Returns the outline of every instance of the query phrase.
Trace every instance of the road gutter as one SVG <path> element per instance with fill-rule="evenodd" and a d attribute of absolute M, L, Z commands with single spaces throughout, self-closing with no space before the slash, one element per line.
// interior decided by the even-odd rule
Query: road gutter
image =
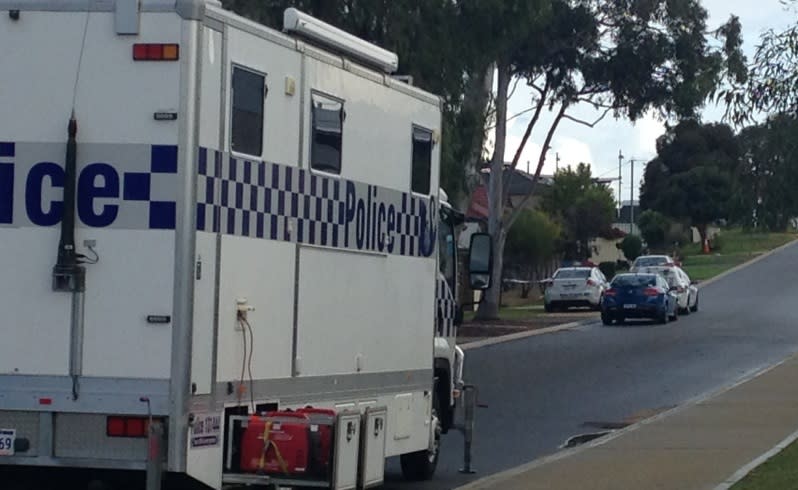
<path fill-rule="evenodd" d="M 522 339 L 538 335 L 542 335 L 552 333 L 568 330 L 583 326 L 595 322 L 595 320 L 587 320 L 583 321 L 571 322 L 559 325 L 548 327 L 488 338 L 481 340 L 470 342 L 460 345 L 461 349 L 466 350 L 470 350 Z"/>

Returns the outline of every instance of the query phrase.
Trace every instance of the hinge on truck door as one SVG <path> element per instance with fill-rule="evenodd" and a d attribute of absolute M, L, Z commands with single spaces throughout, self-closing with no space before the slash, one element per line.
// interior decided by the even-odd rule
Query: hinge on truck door
<path fill-rule="evenodd" d="M 198 258 L 196 262 L 195 271 L 195 276 L 196 280 L 201 280 L 202 268 L 201 256 L 198 256 Z"/>

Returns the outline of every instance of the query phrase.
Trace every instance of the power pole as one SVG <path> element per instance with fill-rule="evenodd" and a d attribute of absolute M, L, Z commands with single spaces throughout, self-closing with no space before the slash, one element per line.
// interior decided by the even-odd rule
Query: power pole
<path fill-rule="evenodd" d="M 556 168 L 555 173 L 559 171 L 559 167 L 560 159 L 558 151 L 556 154 L 556 161 L 555 159 L 556 164 Z"/>
<path fill-rule="evenodd" d="M 630 159 L 631 169 L 631 177 L 630 196 L 631 194 L 630 203 L 630 234 L 633 230 L 634 224 L 634 185 L 635 187 L 634 180 L 634 165 L 635 161 Z"/>
<path fill-rule="evenodd" d="M 620 222 L 622 206 L 622 166 L 624 157 L 620 149 L 619 151 L 618 158 L 619 163 L 618 186 L 618 217 Z"/>

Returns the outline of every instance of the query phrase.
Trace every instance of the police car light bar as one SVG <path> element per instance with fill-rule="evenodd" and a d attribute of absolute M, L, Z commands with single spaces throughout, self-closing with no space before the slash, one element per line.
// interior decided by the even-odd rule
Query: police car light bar
<path fill-rule="evenodd" d="M 294 8 L 287 8 L 284 13 L 284 31 L 292 32 L 315 41 L 341 53 L 350 55 L 364 62 L 378 67 L 387 73 L 394 73 L 398 68 L 398 56 L 394 53 L 367 42 L 317 19 Z"/>

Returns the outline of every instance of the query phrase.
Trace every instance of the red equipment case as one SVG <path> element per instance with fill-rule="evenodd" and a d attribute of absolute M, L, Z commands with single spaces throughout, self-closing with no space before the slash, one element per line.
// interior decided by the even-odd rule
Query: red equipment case
<path fill-rule="evenodd" d="M 336 413 L 333 409 L 314 408 L 309 406 L 296 411 L 305 415 L 310 419 L 311 454 L 310 459 L 311 472 L 315 475 L 326 476 L 330 474 L 330 463 L 332 459 L 333 440 L 334 426 Z"/>
<path fill-rule="evenodd" d="M 265 417 L 254 415 L 250 418 L 241 440 L 241 454 L 240 465 L 242 471 L 269 474 L 279 474 L 293 476 L 302 476 L 308 472 L 310 449 L 310 419 L 306 414 L 295 412 L 280 411 L 276 412 L 268 412 Z"/>

